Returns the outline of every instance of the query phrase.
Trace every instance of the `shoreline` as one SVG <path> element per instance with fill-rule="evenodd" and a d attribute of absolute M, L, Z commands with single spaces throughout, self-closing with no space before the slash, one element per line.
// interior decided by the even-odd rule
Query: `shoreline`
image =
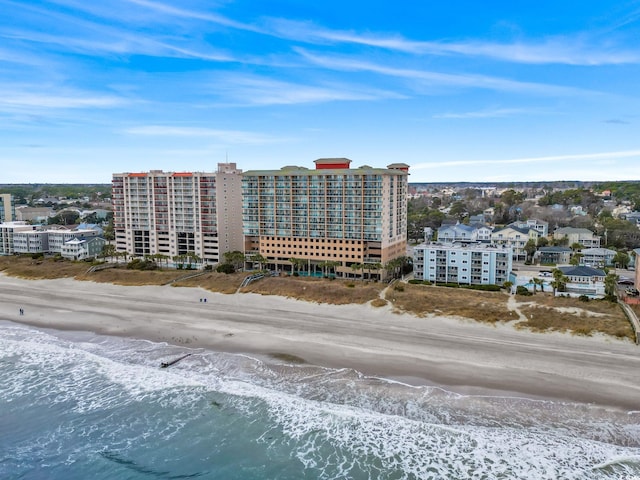
<path fill-rule="evenodd" d="M 0 319 L 47 329 L 78 331 L 142 339 L 187 347 L 270 357 L 279 362 L 278 355 L 291 355 L 303 359 L 306 363 L 331 368 L 352 368 L 366 375 L 414 385 L 434 386 L 465 395 L 493 395 L 585 403 L 631 411 L 640 410 L 640 385 L 636 379 L 640 368 L 640 349 L 630 342 L 597 337 L 580 337 L 557 333 L 534 333 L 515 329 L 507 324 L 493 326 L 447 317 L 420 318 L 407 314 L 392 314 L 389 308 L 376 308 L 366 305 L 329 305 L 248 293 L 220 294 L 193 287 L 149 286 L 128 287 L 68 279 L 44 280 L 25 280 L 0 274 Z"/>

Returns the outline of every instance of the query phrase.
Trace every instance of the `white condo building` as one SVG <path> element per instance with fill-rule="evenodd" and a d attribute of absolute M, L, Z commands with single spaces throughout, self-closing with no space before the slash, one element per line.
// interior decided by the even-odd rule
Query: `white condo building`
<path fill-rule="evenodd" d="M 180 255 L 195 254 L 206 263 L 217 263 L 225 252 L 243 249 L 241 170 L 237 169 L 235 163 L 219 163 L 217 172 L 165 172 L 158 170 L 142 173 L 128 173 L 112 174 L 112 192 L 116 249 L 137 256 L 160 254 L 173 258 Z"/>
<path fill-rule="evenodd" d="M 425 243 L 414 247 L 413 267 L 415 279 L 441 283 L 501 285 L 509 279 L 509 274 L 512 269 L 512 248 L 508 246 L 495 246 L 478 243 L 452 244 L 430 243 Z"/>

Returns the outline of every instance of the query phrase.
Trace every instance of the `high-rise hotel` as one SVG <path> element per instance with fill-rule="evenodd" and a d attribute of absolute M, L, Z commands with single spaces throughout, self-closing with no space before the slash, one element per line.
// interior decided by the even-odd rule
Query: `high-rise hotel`
<path fill-rule="evenodd" d="M 389 260 L 406 255 L 408 164 L 394 163 L 385 168 L 366 167 L 350 168 L 351 160 L 344 158 L 315 159 L 315 170 L 293 166 L 284 167 L 280 170 L 246 171 L 242 180 L 243 208 L 244 249 L 247 254 L 260 253 L 272 268 L 289 271 L 293 268 L 291 258 L 305 260 L 311 265 L 329 261 L 337 263 L 335 270 L 339 277 L 353 274 L 352 264 L 385 265 Z M 377 274 L 384 275 L 382 269 Z"/>
<path fill-rule="evenodd" d="M 114 228 L 116 249 L 137 256 L 162 254 L 171 258 L 192 253 L 203 259 L 207 263 L 215 263 L 221 260 L 224 252 L 243 249 L 242 221 L 240 211 L 242 203 L 241 194 L 242 171 L 236 168 L 236 163 L 219 163 L 217 171 L 212 173 L 194 172 L 164 172 L 156 169 L 146 173 L 128 173 L 112 174 L 112 195 L 114 210 Z"/>

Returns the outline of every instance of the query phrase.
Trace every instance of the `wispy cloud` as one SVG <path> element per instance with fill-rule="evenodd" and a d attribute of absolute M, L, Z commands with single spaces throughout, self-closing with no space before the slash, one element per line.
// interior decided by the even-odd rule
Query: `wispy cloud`
<path fill-rule="evenodd" d="M 311 22 L 294 21 L 285 19 L 269 19 L 268 24 L 278 36 L 313 44 L 332 44 L 345 43 L 390 50 L 417 55 L 456 55 L 491 58 L 497 60 L 518 63 L 537 64 L 598 65 L 640 63 L 640 49 L 632 50 L 621 50 L 617 45 L 593 39 L 587 34 L 578 34 L 571 36 L 550 36 L 537 41 L 517 41 L 510 43 L 501 43 L 481 41 L 448 42 L 442 41 L 419 41 L 407 39 L 398 34 L 376 34 L 326 29 Z"/>
<path fill-rule="evenodd" d="M 133 127 L 123 130 L 125 134 L 140 136 L 181 137 L 212 139 L 226 142 L 240 144 L 252 144 L 256 145 L 277 143 L 286 141 L 286 139 L 265 134 L 247 131 L 231 130 L 225 130 L 196 127 L 168 126 L 158 125 L 146 125 L 144 126 Z"/>
<path fill-rule="evenodd" d="M 541 95 L 574 95 L 587 93 L 592 94 L 596 93 L 576 88 L 529 82 L 525 82 L 483 75 L 471 74 L 455 74 L 413 69 L 392 67 L 342 56 L 323 56 L 310 53 L 303 49 L 297 49 L 298 53 L 308 61 L 316 65 L 331 69 L 347 71 L 364 71 L 388 76 L 404 78 L 430 86 L 468 88 L 476 88 L 500 91 L 523 92 Z"/>
<path fill-rule="evenodd" d="M 360 101 L 377 100 L 389 98 L 404 98 L 403 96 L 394 92 L 357 85 L 340 83 L 329 83 L 322 85 L 306 85 L 252 76 L 241 76 L 233 75 L 221 80 L 215 85 L 216 89 L 225 93 L 226 98 L 237 101 L 240 105 L 253 105 L 257 106 L 276 105 L 310 104 L 337 101 Z"/>
<path fill-rule="evenodd" d="M 28 88 L 22 88 L 19 90 L 13 90 L 0 87 L 0 109 L 12 108 L 10 109 L 21 108 L 54 109 L 110 108 L 121 106 L 129 101 L 121 97 L 106 95 L 96 95 L 89 92 L 67 90 L 56 92 L 44 93 L 31 93 Z M 43 87 L 33 85 L 33 92 L 41 91 Z"/>
<path fill-rule="evenodd" d="M 528 114 L 538 114 L 543 112 L 538 110 L 530 109 L 504 108 L 500 108 L 498 109 L 492 109 L 476 111 L 456 113 L 446 113 L 433 115 L 432 118 L 439 119 L 471 119 L 494 118 L 500 118 Z"/>
<path fill-rule="evenodd" d="M 565 162 L 594 160 L 603 161 L 640 157 L 640 150 L 624 151 L 604 152 L 584 154 L 558 155 L 539 157 L 530 157 L 510 159 L 492 159 L 445 161 L 434 163 L 423 163 L 412 166 L 412 170 L 438 169 L 451 167 L 470 166 L 509 165 L 518 164 L 536 164 L 561 161 Z"/>

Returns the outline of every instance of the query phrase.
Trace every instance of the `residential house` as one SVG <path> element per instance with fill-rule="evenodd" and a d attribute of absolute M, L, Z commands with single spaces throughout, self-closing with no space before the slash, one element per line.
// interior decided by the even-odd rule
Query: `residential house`
<path fill-rule="evenodd" d="M 581 256 L 581 263 L 584 265 L 600 268 L 607 266 L 614 266 L 614 258 L 617 252 L 613 250 L 604 248 L 588 248 L 580 250 Z"/>
<path fill-rule="evenodd" d="M 104 238 L 98 237 L 86 239 L 74 238 L 64 243 L 61 252 L 62 257 L 72 260 L 77 260 L 94 259 L 102 253 L 103 249 L 107 242 Z"/>
<path fill-rule="evenodd" d="M 539 247 L 534 256 L 534 262 L 544 265 L 566 265 L 570 263 L 571 256 L 573 252 L 569 247 L 551 246 L 547 246 L 545 247 Z"/>
<path fill-rule="evenodd" d="M 519 228 L 511 226 L 508 226 L 494 230 L 491 235 L 491 242 L 496 245 L 503 245 L 512 247 L 513 253 L 513 259 L 516 261 L 522 261 L 526 260 L 526 253 L 524 249 L 525 246 L 530 239 L 537 241 L 539 234 L 537 230 L 530 228 Z"/>
<path fill-rule="evenodd" d="M 585 248 L 600 248 L 600 237 L 590 230 L 584 228 L 564 227 L 558 229 L 553 232 L 553 238 L 556 240 L 561 240 L 566 239 L 568 247 L 576 243 L 581 245 Z"/>
<path fill-rule="evenodd" d="M 536 219 L 529 219 L 525 220 L 519 220 L 512 223 L 509 225 L 521 229 L 534 229 L 539 233 L 539 237 L 546 237 L 548 234 L 548 222 Z"/>
<path fill-rule="evenodd" d="M 556 291 L 556 295 L 566 295 L 574 297 L 585 295 L 592 298 L 602 298 L 605 294 L 605 281 L 606 273 L 602 270 L 591 267 L 583 266 L 560 266 L 559 269 L 567 279 L 565 291 L 561 292 Z"/>
<path fill-rule="evenodd" d="M 437 243 L 424 243 L 414 247 L 413 256 L 414 278 L 434 282 L 468 284 L 486 284 L 501 285 L 509 279 L 509 274 L 512 269 L 512 248 L 508 246 L 494 246 L 482 243 Z"/>
<path fill-rule="evenodd" d="M 470 242 L 475 241 L 475 228 L 468 225 L 458 223 L 451 225 L 444 225 L 437 229 L 437 241 L 443 243 L 466 242 Z"/>

